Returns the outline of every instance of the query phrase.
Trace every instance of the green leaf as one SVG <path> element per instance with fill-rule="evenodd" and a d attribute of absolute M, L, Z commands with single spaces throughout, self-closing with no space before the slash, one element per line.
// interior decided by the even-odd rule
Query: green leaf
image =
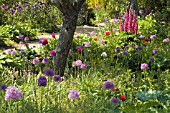
<path fill-rule="evenodd" d="M 13 62 L 13 60 L 11 59 L 7 59 L 4 61 L 9 62 Z"/>

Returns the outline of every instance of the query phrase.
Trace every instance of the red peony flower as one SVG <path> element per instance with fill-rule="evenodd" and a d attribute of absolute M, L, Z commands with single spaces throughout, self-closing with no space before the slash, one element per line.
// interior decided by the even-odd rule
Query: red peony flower
<path fill-rule="evenodd" d="M 93 39 L 96 41 L 99 39 L 96 37 Z"/>
<path fill-rule="evenodd" d="M 42 45 L 44 45 L 48 44 L 48 40 L 46 38 L 42 40 Z"/>
<path fill-rule="evenodd" d="M 111 35 L 110 34 L 110 32 L 108 31 L 104 34 L 107 36 Z"/>
<path fill-rule="evenodd" d="M 143 40 L 148 41 L 149 41 L 149 38 L 146 38 Z"/>
<path fill-rule="evenodd" d="M 83 51 L 83 49 L 82 48 L 79 48 L 78 47 L 77 52 L 82 53 Z"/>
<path fill-rule="evenodd" d="M 111 91 L 115 92 L 119 92 L 119 89 L 117 88 L 115 88 Z"/>
<path fill-rule="evenodd" d="M 125 101 L 126 100 L 126 96 L 122 96 L 121 95 L 120 100 Z"/>
<path fill-rule="evenodd" d="M 55 38 L 55 34 L 52 34 L 52 38 Z"/>

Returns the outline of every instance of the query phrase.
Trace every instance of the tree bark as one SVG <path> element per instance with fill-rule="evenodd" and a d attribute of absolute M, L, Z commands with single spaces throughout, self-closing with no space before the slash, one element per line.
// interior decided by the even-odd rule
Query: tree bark
<path fill-rule="evenodd" d="M 58 45 L 56 47 L 56 55 L 53 59 L 53 64 L 55 72 L 61 76 L 64 76 L 64 73 L 66 65 L 68 54 L 71 47 L 74 34 L 75 31 L 78 18 L 78 15 L 82 6 L 85 1 L 86 0 L 51 0 L 51 3 L 55 5 L 62 13 L 62 27 L 60 33 L 60 35 L 58 41 Z"/>

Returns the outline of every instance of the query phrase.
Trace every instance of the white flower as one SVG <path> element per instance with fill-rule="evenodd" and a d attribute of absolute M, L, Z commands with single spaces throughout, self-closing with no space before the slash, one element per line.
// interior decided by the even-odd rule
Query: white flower
<path fill-rule="evenodd" d="M 102 52 L 101 56 L 103 57 L 107 57 L 107 53 L 106 52 Z"/>

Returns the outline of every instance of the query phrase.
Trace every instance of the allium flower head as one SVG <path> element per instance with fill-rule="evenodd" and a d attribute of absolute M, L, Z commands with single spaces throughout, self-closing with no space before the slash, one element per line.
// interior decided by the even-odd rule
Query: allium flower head
<path fill-rule="evenodd" d="M 86 69 L 87 67 L 87 65 L 85 64 L 81 64 L 80 68 L 82 69 Z"/>
<path fill-rule="evenodd" d="M 12 50 L 11 53 L 11 55 L 16 55 L 16 53 L 17 55 L 16 50 Z"/>
<path fill-rule="evenodd" d="M 72 100 L 74 100 L 78 99 L 80 94 L 75 90 L 71 90 L 69 94 L 68 93 L 68 98 Z"/>
<path fill-rule="evenodd" d="M 169 39 L 167 38 L 163 40 L 164 43 L 168 43 L 169 41 Z"/>
<path fill-rule="evenodd" d="M 82 65 L 82 61 L 80 60 L 78 60 L 74 63 L 76 63 L 76 66 L 81 66 Z"/>
<path fill-rule="evenodd" d="M 107 57 L 107 53 L 106 52 L 102 52 L 101 56 L 103 57 Z"/>
<path fill-rule="evenodd" d="M 151 34 L 150 39 L 155 39 L 156 37 L 156 35 L 152 35 Z"/>
<path fill-rule="evenodd" d="M 6 86 L 7 85 L 4 84 L 0 85 L 0 90 L 6 91 Z"/>
<path fill-rule="evenodd" d="M 144 14 L 144 10 L 140 9 L 142 10 L 139 10 L 139 14 L 142 15 Z"/>
<path fill-rule="evenodd" d="M 153 55 L 157 54 L 158 51 L 157 50 L 153 50 L 152 53 Z"/>
<path fill-rule="evenodd" d="M 110 102 L 110 104 L 119 104 L 119 100 L 116 98 L 114 96 Z"/>
<path fill-rule="evenodd" d="M 93 32 L 89 32 L 91 33 L 88 35 L 93 36 L 94 36 L 94 31 L 91 31 Z"/>
<path fill-rule="evenodd" d="M 13 16 L 15 12 L 12 8 L 10 11 L 11 16 L 12 14 Z"/>
<path fill-rule="evenodd" d="M 25 37 L 24 40 L 25 41 L 29 41 L 30 40 L 29 37 Z"/>
<path fill-rule="evenodd" d="M 52 50 L 51 49 L 50 54 L 51 57 L 56 56 L 56 50 Z"/>
<path fill-rule="evenodd" d="M 46 69 L 44 72 L 45 75 L 48 76 L 54 76 L 54 71 L 51 69 Z"/>
<path fill-rule="evenodd" d="M 140 35 L 140 37 L 138 38 L 144 39 L 146 37 L 144 35 Z"/>
<path fill-rule="evenodd" d="M 11 100 L 18 100 L 22 98 L 22 94 L 19 90 L 19 89 L 12 86 L 10 86 L 6 88 L 5 97 L 5 99 L 6 101 Z"/>
<path fill-rule="evenodd" d="M 48 58 L 44 58 L 42 61 L 43 64 L 45 64 L 49 62 L 49 59 Z"/>
<path fill-rule="evenodd" d="M 34 63 L 32 64 L 36 64 L 36 65 L 40 63 L 39 59 L 38 58 L 34 58 L 32 62 Z"/>
<path fill-rule="evenodd" d="M 120 49 L 117 47 L 115 50 L 116 53 L 120 53 Z"/>
<path fill-rule="evenodd" d="M 124 51 L 123 54 L 123 55 L 128 56 L 128 52 Z"/>
<path fill-rule="evenodd" d="M 23 39 L 24 37 L 25 36 L 20 34 L 18 37 L 18 39 Z"/>
<path fill-rule="evenodd" d="M 44 88 L 47 84 L 47 80 L 45 76 L 40 76 L 38 79 L 38 86 L 44 86 Z"/>
<path fill-rule="evenodd" d="M 141 65 L 141 70 L 147 70 L 149 68 L 148 65 L 149 64 L 144 63 L 142 64 Z"/>
<path fill-rule="evenodd" d="M 61 79 L 60 75 L 56 75 L 55 77 L 54 75 L 54 81 L 56 82 L 60 82 L 61 80 Z"/>
<path fill-rule="evenodd" d="M 88 47 L 86 48 L 90 47 L 90 44 L 88 42 L 84 42 L 85 47 Z"/>
<path fill-rule="evenodd" d="M 107 90 L 112 89 L 110 90 L 114 89 L 114 85 L 111 80 L 107 80 L 109 81 L 104 82 L 103 87 L 103 89 Z"/>
<path fill-rule="evenodd" d="M 154 62 L 154 58 L 152 57 L 149 58 L 150 62 Z"/>

